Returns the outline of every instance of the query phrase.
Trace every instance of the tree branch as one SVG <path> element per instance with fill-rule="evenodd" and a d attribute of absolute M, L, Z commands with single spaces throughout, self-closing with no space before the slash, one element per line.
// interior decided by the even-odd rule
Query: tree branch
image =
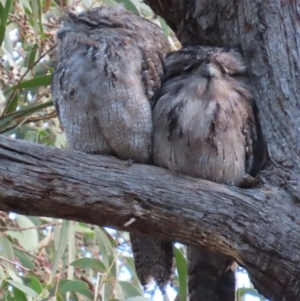
<path fill-rule="evenodd" d="M 236 48 L 242 52 L 249 66 L 249 72 L 262 126 L 267 141 L 270 160 L 274 166 L 274 173 L 270 173 L 268 180 L 278 187 L 284 185 L 286 190 L 292 195 L 294 199 L 299 201 L 300 189 L 299 181 L 300 167 L 300 145 L 299 141 L 300 131 L 298 124 L 300 117 L 299 102 L 300 88 L 299 81 L 300 59 L 300 12 L 299 1 L 295 0 L 287 1 L 280 0 L 264 1 L 257 0 L 247 1 L 225 0 L 146 0 L 146 2 L 158 15 L 162 16 L 175 32 L 183 45 L 206 45 L 220 47 L 229 47 Z"/>
<path fill-rule="evenodd" d="M 217 184 L 207 181 L 173 175 L 168 171 L 154 166 L 135 164 L 129 166 L 123 161 L 110 157 L 83 154 L 72 150 L 60 150 L 26 142 L 0 137 L 0 210 L 16 212 L 29 215 L 48 216 L 76 220 L 129 231 L 138 232 L 187 244 L 201 243 L 211 249 L 219 250 L 233 257 L 248 270 L 258 289 L 273 300 L 296 300 L 298 296 L 298 277 L 300 270 L 298 244 L 300 238 L 299 223 L 300 209 L 293 205 L 293 200 L 284 190 L 265 184 L 259 189 L 244 189 Z M 126 227 L 126 223 L 133 219 L 133 223 Z M 270 171 L 265 171 L 266 178 Z M 281 199 L 285 200 L 284 206 Z"/>
<path fill-rule="evenodd" d="M 256 0 L 249 1 L 223 0 L 146 0 L 155 12 L 163 17 L 176 33 L 183 45 L 202 45 L 235 47 L 242 51 L 250 67 L 250 75 L 269 152 L 268 168 L 262 174 L 264 184 L 258 189 L 241 189 L 192 178 L 176 176 L 165 170 L 151 166 L 133 164 L 128 167 L 125 162 L 109 157 L 92 156 L 69 150 L 64 151 L 0 137 L 0 210 L 70 219 L 143 233 L 188 244 L 200 243 L 211 249 L 219 250 L 233 257 L 247 269 L 253 282 L 259 291 L 274 301 L 300 299 L 299 283 L 300 263 L 299 243 L 300 239 L 299 197 L 300 193 L 300 129 L 298 125 L 300 117 L 299 102 L 300 88 L 299 81 L 300 59 L 300 7 L 296 0 L 287 1 L 279 0 L 266 1 Z M 135 221 L 127 226 L 129 221 Z"/>
<path fill-rule="evenodd" d="M 232 219 L 224 230 L 234 241 L 257 289 L 272 300 L 299 300 L 299 252 L 299 244 L 290 236 L 299 231 L 299 220 L 298 215 L 300 195 L 300 145 L 299 141 L 300 133 L 299 121 L 300 117 L 299 102 L 300 88 L 299 81 L 300 59 L 300 10 L 299 1 L 293 0 L 289 1 L 275 0 L 270 1 L 202 0 L 146 0 L 147 4 L 170 25 L 183 45 L 204 45 L 236 48 L 242 52 L 249 66 L 249 72 L 263 130 L 268 146 L 268 170 L 265 175 L 271 188 L 266 185 L 259 191 L 265 195 L 256 201 L 254 194 L 251 200 L 242 195 L 246 192 L 238 191 L 240 196 L 233 203 L 232 210 L 240 210 L 237 217 L 233 212 L 225 217 Z M 236 222 L 243 218 L 244 238 L 242 233 L 236 230 Z M 230 210 L 223 191 L 223 196 L 218 204 L 218 213 L 221 205 Z M 246 202 L 249 206 L 258 206 L 255 211 L 250 210 L 242 211 L 242 202 Z M 256 249 L 256 259 L 255 252 L 250 255 L 247 251 Z M 244 247 L 252 247 L 246 251 Z"/>

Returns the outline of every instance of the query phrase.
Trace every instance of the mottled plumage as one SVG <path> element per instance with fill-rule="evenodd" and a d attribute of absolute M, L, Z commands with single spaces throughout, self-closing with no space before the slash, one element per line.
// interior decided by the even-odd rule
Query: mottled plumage
<path fill-rule="evenodd" d="M 201 178 L 220 183 L 242 186 L 246 175 L 256 176 L 263 164 L 265 152 L 265 146 L 260 127 L 256 115 L 256 107 L 247 80 L 247 68 L 240 54 L 232 50 L 196 46 L 187 48 L 171 53 L 166 57 L 165 70 L 165 77 L 157 96 L 153 111 L 154 140 L 153 145 L 153 158 L 155 164 L 179 173 Z M 202 247 L 188 247 L 189 275 L 189 287 L 190 301 L 235 301 L 235 280 L 232 259 L 219 253 L 214 253 Z"/>
<path fill-rule="evenodd" d="M 168 42 L 159 28 L 153 23 L 126 11 L 121 5 L 113 8 L 100 7 L 88 10 L 78 15 L 69 12 L 65 25 L 57 32 L 58 44 L 58 65 L 54 73 L 51 86 L 54 103 L 61 123 L 66 132 L 67 139 L 70 146 L 77 150 L 93 154 L 114 155 L 122 159 L 131 159 L 138 162 L 147 163 L 151 157 L 153 132 L 151 106 L 152 97 L 159 87 L 162 70 L 162 60 L 169 49 Z M 172 256 L 172 243 L 161 242 L 145 236 L 133 235 L 133 250 L 137 258 L 136 271 L 143 285 L 147 284 L 150 279 L 149 275 L 155 278 L 159 286 L 163 292 L 172 272 L 173 267 L 166 255 Z M 145 256 L 145 260 L 141 260 L 142 256 L 140 252 Z"/>

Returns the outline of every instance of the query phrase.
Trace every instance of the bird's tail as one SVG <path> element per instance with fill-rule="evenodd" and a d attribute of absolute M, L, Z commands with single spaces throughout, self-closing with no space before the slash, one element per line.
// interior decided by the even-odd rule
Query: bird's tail
<path fill-rule="evenodd" d="M 153 278 L 163 294 L 165 294 L 165 290 L 167 285 L 172 278 L 174 273 L 174 266 L 173 243 L 165 241 L 158 240 L 148 236 L 135 234 L 131 233 L 130 236 L 135 265 L 136 272 L 139 279 L 143 287 L 146 288 L 148 284 Z"/>
<path fill-rule="evenodd" d="M 213 252 L 203 247 L 198 247 L 190 246 L 187 248 L 188 270 L 189 301 L 235 301 L 235 267 L 236 265 L 233 259 L 220 253 Z"/>

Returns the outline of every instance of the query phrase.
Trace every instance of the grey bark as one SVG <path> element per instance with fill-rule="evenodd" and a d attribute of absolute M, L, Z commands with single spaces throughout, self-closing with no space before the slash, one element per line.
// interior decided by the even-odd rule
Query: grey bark
<path fill-rule="evenodd" d="M 300 89 L 299 81 L 300 63 L 300 2 L 296 0 L 274 0 L 270 1 L 258 0 L 249 1 L 223 0 L 169 0 L 165 1 L 155 0 L 148 0 L 147 2 L 157 14 L 163 17 L 175 32 L 183 45 L 203 45 L 236 48 L 241 51 L 250 67 L 250 75 L 256 100 L 259 110 L 260 119 L 268 145 L 269 157 L 267 175 L 267 182 L 275 187 L 282 189 L 281 201 L 277 202 L 278 198 L 274 196 L 274 208 L 282 206 L 282 213 L 287 206 L 294 206 L 295 212 L 298 210 L 299 204 L 300 187 L 299 182 L 300 154 L 300 128 L 298 124 L 300 113 L 299 107 Z M 293 280 L 289 276 L 281 274 L 280 270 L 274 268 L 274 279 L 282 278 L 286 286 L 279 294 L 278 287 L 279 283 L 256 277 L 252 279 L 258 290 L 273 300 L 299 300 L 299 283 L 297 277 Z M 261 235 L 269 243 L 278 248 L 276 252 L 283 247 L 274 237 L 273 230 L 268 233 L 268 229 L 261 229 Z M 298 255 L 295 255 L 296 262 L 285 272 L 296 275 L 295 270 L 299 265 Z M 263 261 L 257 259 L 261 266 L 275 265 L 267 256 Z M 285 228 L 287 219 L 283 219 L 276 227 Z M 298 244 L 292 246 L 291 242 L 287 241 L 285 247 L 299 249 Z M 283 233 L 285 240 L 295 228 L 286 229 L 286 234 Z M 260 223 L 258 214 L 256 223 Z M 288 291 L 293 291 L 293 295 L 289 295 Z M 282 232 L 278 228 L 275 233 Z M 270 213 L 270 218 L 276 218 Z M 269 203 L 265 200 L 263 205 Z M 248 227 L 246 231 L 252 231 Z M 294 203 L 289 203 L 290 199 Z"/>
<path fill-rule="evenodd" d="M 157 14 L 162 16 L 176 33 L 183 45 L 205 45 L 237 48 L 243 53 L 250 68 L 250 75 L 257 104 L 259 108 L 260 119 L 267 141 L 270 160 L 269 164 L 273 171 L 268 180 L 275 185 L 283 186 L 290 195 L 298 202 L 300 193 L 299 177 L 300 167 L 300 145 L 299 141 L 300 129 L 297 125 L 300 117 L 299 103 L 300 87 L 299 83 L 300 61 L 300 2 L 296 0 L 274 0 L 270 1 L 256 0 L 251 1 L 221 0 L 169 0 L 165 1 L 155 0 L 146 1 Z"/>
<path fill-rule="evenodd" d="M 298 300 L 299 294 L 300 253 L 299 249 L 300 233 L 300 210 L 293 197 L 282 188 L 273 186 L 267 183 L 266 179 L 272 177 L 274 169 L 266 170 L 262 176 L 264 184 L 260 189 L 243 189 L 188 177 L 173 176 L 169 171 L 152 166 L 135 164 L 129 166 L 126 162 L 110 157 L 90 155 L 70 150 L 60 150 L 26 142 L 0 137 L 0 210 L 30 215 L 47 216 L 76 220 L 150 235 L 163 239 L 177 241 L 187 244 L 201 244 L 212 250 L 217 250 L 235 258 L 239 264 L 245 266 L 259 291 L 273 300 Z"/>
<path fill-rule="evenodd" d="M 300 128 L 297 123 L 300 117 L 299 103 L 300 87 L 299 83 L 300 63 L 300 3 L 295 0 L 250 1 L 222 0 L 184 0 L 173 1 L 147 0 L 151 7 L 165 18 L 178 35 L 183 44 L 195 44 L 237 47 L 242 51 L 251 68 L 251 79 L 259 109 L 260 119 L 268 145 L 269 159 L 267 169 L 262 173 L 263 185 L 258 189 L 242 189 L 186 177 L 172 176 L 170 172 L 154 167 L 135 164 L 129 167 L 124 162 L 108 157 L 86 155 L 73 151 L 61 151 L 32 144 L 0 138 L 0 210 L 17 212 L 25 214 L 51 216 L 88 222 L 152 235 L 158 238 L 176 240 L 187 244 L 200 243 L 213 250 L 219 250 L 233 257 L 249 271 L 252 280 L 259 291 L 274 301 L 300 299 L 300 253 L 299 249 L 300 233 L 299 185 L 300 175 Z M 126 227 L 126 223 L 134 218 L 134 222 Z"/>

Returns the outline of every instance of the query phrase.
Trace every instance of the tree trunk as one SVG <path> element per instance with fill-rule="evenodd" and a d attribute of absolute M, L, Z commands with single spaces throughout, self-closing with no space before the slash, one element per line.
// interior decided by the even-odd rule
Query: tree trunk
<path fill-rule="evenodd" d="M 296 0 L 254 0 L 250 1 L 244 0 L 239 1 L 233 0 L 170 0 L 166 1 L 154 0 L 146 1 L 158 15 L 162 16 L 175 32 L 182 45 L 204 45 L 236 48 L 243 53 L 250 68 L 250 74 L 259 111 L 260 118 L 267 141 L 269 154 L 267 183 L 281 188 L 284 192 L 281 201 L 276 206 L 286 206 L 291 198 L 296 211 L 298 210 L 300 189 L 299 180 L 300 127 L 297 125 L 300 118 L 299 102 L 300 94 L 299 76 L 300 68 L 300 2 Z M 275 283 L 271 284 L 267 279 L 254 277 L 253 281 L 259 290 L 275 300 L 287 300 L 287 290 L 279 297 Z M 298 280 L 290 281 L 285 279 L 286 285 L 295 293 L 290 299 L 297 300 L 299 285 Z M 296 260 L 289 271 L 293 275 L 299 260 Z M 264 238 L 271 244 L 272 231 Z M 266 258 L 260 265 L 270 265 L 270 259 Z M 279 271 L 275 269 L 274 277 L 281 277 Z M 281 225 L 287 221 L 283 220 L 277 225 Z M 285 247 L 293 247 L 290 243 Z M 262 228 L 261 236 L 265 235 Z M 265 289 L 269 286 L 268 293 Z"/>

